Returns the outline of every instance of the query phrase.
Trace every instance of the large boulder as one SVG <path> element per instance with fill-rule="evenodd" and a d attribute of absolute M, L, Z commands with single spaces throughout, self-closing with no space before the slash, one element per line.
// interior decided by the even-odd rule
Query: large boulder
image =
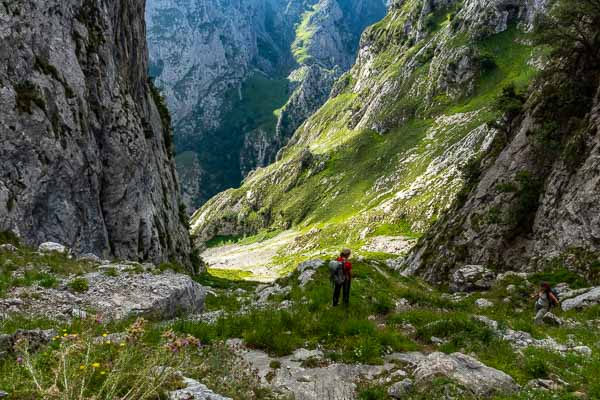
<path fill-rule="evenodd" d="M 495 280 L 495 273 L 481 265 L 468 265 L 455 270 L 451 277 L 450 288 L 451 292 L 467 292 L 489 290 L 492 286 Z"/>
<path fill-rule="evenodd" d="M 45 315 L 61 320 L 66 320 L 83 316 L 81 310 L 93 311 L 106 320 L 121 319 L 134 315 L 157 319 L 170 319 L 182 314 L 194 314 L 202 311 L 207 290 L 186 275 L 170 272 L 160 274 L 148 273 L 125 273 L 115 276 L 97 272 L 82 276 L 88 282 L 88 289 L 82 293 L 71 290 L 64 284 L 56 289 L 47 289 L 38 287 L 28 288 L 17 288 L 15 294 L 21 301 L 15 308 L 15 312 L 24 313 L 31 316 L 41 316 Z"/>
<path fill-rule="evenodd" d="M 590 307 L 594 305 L 600 304 L 600 287 L 595 287 L 588 291 L 573 298 L 562 301 L 562 307 L 563 311 L 568 311 L 574 309 L 582 309 Z"/>
<path fill-rule="evenodd" d="M 478 397 L 483 397 L 487 398 L 503 394 L 512 394 L 518 391 L 519 387 L 515 382 L 512 377 L 501 371 L 489 367 L 477 360 L 461 353 L 454 353 L 449 355 L 441 352 L 437 352 L 429 355 L 418 362 L 414 372 L 415 382 L 422 385 L 428 383 L 437 378 L 443 377 L 453 380 Z"/>

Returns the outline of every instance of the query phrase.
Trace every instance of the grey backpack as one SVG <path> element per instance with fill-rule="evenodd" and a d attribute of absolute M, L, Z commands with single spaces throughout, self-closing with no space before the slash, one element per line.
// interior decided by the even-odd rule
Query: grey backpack
<path fill-rule="evenodd" d="M 336 260 L 334 260 L 329 263 L 330 280 L 335 284 L 340 285 L 344 283 L 345 279 L 344 268 L 344 263 Z"/>

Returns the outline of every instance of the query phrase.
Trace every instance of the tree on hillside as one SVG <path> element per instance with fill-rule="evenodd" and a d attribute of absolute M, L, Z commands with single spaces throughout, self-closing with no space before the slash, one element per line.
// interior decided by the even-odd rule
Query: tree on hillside
<path fill-rule="evenodd" d="M 550 13 L 540 16 L 537 22 L 536 34 L 538 43 L 550 46 L 553 50 L 553 55 L 562 58 L 579 59 L 591 67 L 597 67 L 600 62 L 600 0 L 557 0 Z"/>

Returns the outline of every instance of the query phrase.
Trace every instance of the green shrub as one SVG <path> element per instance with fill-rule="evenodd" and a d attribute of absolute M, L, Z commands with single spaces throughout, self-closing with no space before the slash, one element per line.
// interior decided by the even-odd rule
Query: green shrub
<path fill-rule="evenodd" d="M 506 116 L 509 121 L 512 121 L 517 115 L 521 113 L 524 104 L 526 100 L 526 97 L 523 91 L 517 88 L 515 84 L 510 84 L 502 89 L 500 96 L 496 100 L 496 108 Z"/>
<path fill-rule="evenodd" d="M 525 364 L 525 370 L 531 377 L 536 378 L 547 378 L 550 371 L 548 365 L 547 361 L 541 358 L 537 357 L 527 357 Z"/>
<path fill-rule="evenodd" d="M 113 267 L 109 267 L 111 268 L 107 268 L 104 272 L 104 275 L 111 277 L 116 277 L 119 275 L 117 269 Z"/>
<path fill-rule="evenodd" d="M 89 289 L 89 282 L 84 278 L 75 278 L 68 283 L 68 287 L 74 292 L 79 293 L 83 293 L 88 291 Z"/>
<path fill-rule="evenodd" d="M 16 246 L 20 246 L 20 240 L 18 236 L 14 233 L 11 231 L 4 231 L 0 232 L 0 244 L 10 244 Z"/>
<path fill-rule="evenodd" d="M 387 394 L 386 388 L 381 386 L 367 385 L 359 388 L 358 393 L 358 400 L 385 400 L 390 398 Z"/>

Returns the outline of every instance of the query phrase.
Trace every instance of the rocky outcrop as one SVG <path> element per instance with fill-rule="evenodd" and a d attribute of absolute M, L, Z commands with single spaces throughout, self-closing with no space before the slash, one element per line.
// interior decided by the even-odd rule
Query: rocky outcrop
<path fill-rule="evenodd" d="M 257 167 L 266 165 L 274 160 L 278 150 L 285 145 L 297 127 L 326 101 L 335 79 L 353 63 L 361 31 L 385 15 L 385 0 L 271 0 L 233 1 L 216 3 L 187 1 L 149 0 L 147 10 L 151 64 L 151 71 L 159 87 L 163 88 L 173 114 L 178 152 L 194 152 L 197 156 L 198 164 L 187 163 L 188 156 L 178 160 L 181 169 L 191 169 L 190 173 L 182 173 L 186 202 L 198 206 L 223 189 L 238 185 L 244 176 Z"/>
<path fill-rule="evenodd" d="M 72 279 L 65 279 L 57 289 L 48 289 L 40 287 L 14 289 L 9 298 L 0 301 L 0 309 L 8 314 L 25 314 L 29 316 L 50 317 L 59 320 L 69 320 L 73 318 L 86 318 L 91 309 L 102 320 L 122 319 L 134 315 L 160 320 L 169 319 L 184 314 L 192 314 L 202 312 L 207 291 L 186 275 L 169 272 L 161 273 L 151 267 L 152 272 L 139 272 L 140 267 L 133 264 L 123 265 L 107 265 L 102 268 L 103 272 L 91 273 L 76 279 L 85 281 L 73 289 Z"/>
<path fill-rule="evenodd" d="M 148 80 L 143 0 L 123 1 L 28 0 L 19 2 L 6 2 L 0 5 L 0 208 L 0 231 L 12 230 L 29 244 L 36 245 L 46 241 L 60 242 L 78 253 L 92 253 L 105 257 L 151 260 L 157 263 L 171 259 L 186 262 L 191 247 L 184 223 L 179 216 L 179 187 L 171 154 L 171 138 L 168 115 Z"/>
<path fill-rule="evenodd" d="M 575 297 L 564 300 L 561 304 L 563 311 L 568 311 L 574 309 L 579 310 L 587 308 L 596 305 L 600 304 L 600 287 L 596 287 L 588 290 L 581 294 Z"/>
<path fill-rule="evenodd" d="M 502 130 L 495 149 L 480 159 L 463 196 L 418 245 L 408 261 L 409 269 L 434 282 L 443 282 L 457 265 L 469 263 L 493 266 L 498 270 L 535 270 L 560 264 L 591 279 L 597 279 L 597 265 L 600 252 L 600 177 L 599 171 L 600 127 L 600 76 L 597 71 L 598 53 L 579 50 L 579 44 L 572 44 L 573 55 L 550 61 L 545 74 L 529 89 L 529 93 L 504 92 L 503 98 L 517 105 L 499 120 Z M 597 23 L 588 28 L 598 37 Z"/>
<path fill-rule="evenodd" d="M 496 395 L 503 394 L 513 394 L 519 391 L 519 387 L 512 377 L 501 371 L 489 367 L 472 357 L 459 353 L 448 354 L 436 352 L 422 358 L 416 365 L 414 373 L 416 384 L 426 384 L 431 382 L 435 379 L 440 377 L 451 379 L 467 389 L 473 394 L 479 398 L 490 398 Z"/>

